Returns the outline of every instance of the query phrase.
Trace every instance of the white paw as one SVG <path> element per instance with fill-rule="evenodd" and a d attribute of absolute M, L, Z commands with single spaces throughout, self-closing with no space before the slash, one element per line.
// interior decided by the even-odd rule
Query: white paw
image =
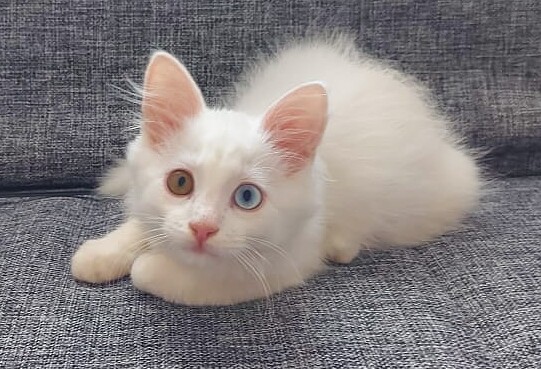
<path fill-rule="evenodd" d="M 334 262 L 342 264 L 348 264 L 352 262 L 356 257 L 358 253 L 358 249 L 335 249 L 333 250 L 329 250 L 327 253 L 327 259 Z"/>
<path fill-rule="evenodd" d="M 354 242 L 351 242 L 342 237 L 338 233 L 334 234 L 328 235 L 325 242 L 326 258 L 331 261 L 342 264 L 348 264 L 352 262 L 358 254 L 360 248 L 361 247 Z"/>
<path fill-rule="evenodd" d="M 133 285 L 140 290 L 162 298 L 168 301 L 175 302 L 180 302 L 179 292 L 182 280 L 178 266 L 173 262 L 163 255 L 159 253 L 150 252 L 139 255 L 135 260 L 132 266 L 130 274 Z"/>
<path fill-rule="evenodd" d="M 91 283 L 102 283 L 118 279 L 128 274 L 132 261 L 129 256 L 124 253 L 119 251 L 116 244 L 112 244 L 110 240 L 103 238 L 102 239 L 90 240 L 84 242 L 73 256 L 71 262 L 71 273 L 75 279 Z"/>
<path fill-rule="evenodd" d="M 179 264 L 172 260 L 170 256 L 156 252 L 149 252 L 140 255 L 136 258 L 131 270 L 131 276 L 134 286 L 140 290 L 158 297 L 170 302 L 191 305 L 227 305 L 260 297 L 258 294 L 254 294 L 251 282 L 248 288 L 243 288 L 237 284 L 233 286 L 219 278 L 208 278 L 208 272 L 203 269 L 200 275 L 194 269 Z M 258 285 L 254 290 L 258 291 Z"/>

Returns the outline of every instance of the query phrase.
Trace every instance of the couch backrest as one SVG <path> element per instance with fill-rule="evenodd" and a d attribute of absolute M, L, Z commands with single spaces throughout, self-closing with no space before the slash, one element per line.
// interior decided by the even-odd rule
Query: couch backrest
<path fill-rule="evenodd" d="M 219 96 L 231 90 L 231 85 L 246 64 L 261 50 L 268 50 L 275 40 L 319 30 L 344 30 L 359 36 L 358 44 L 370 54 L 393 61 L 400 68 L 417 76 L 431 88 L 443 107 L 457 121 L 457 128 L 473 146 L 492 150 L 487 163 L 496 171 L 506 174 L 541 174 L 541 6 L 538 0 L 509 1 L 505 0 L 456 1 L 440 0 L 410 1 L 394 0 L 356 1 L 346 0 L 323 1 L 235 0 L 174 1 L 89 0 L 77 1 L 57 0 L 49 2 L 5 2 L 0 7 L 0 188 L 5 189 L 26 187 L 47 188 L 93 186 L 103 169 L 121 155 L 130 135 L 131 113 L 136 107 L 123 100 L 112 86 L 126 86 L 126 76 L 140 82 L 150 51 L 159 48 L 172 52 L 185 62 L 196 78 L 209 102 L 216 102 Z"/>

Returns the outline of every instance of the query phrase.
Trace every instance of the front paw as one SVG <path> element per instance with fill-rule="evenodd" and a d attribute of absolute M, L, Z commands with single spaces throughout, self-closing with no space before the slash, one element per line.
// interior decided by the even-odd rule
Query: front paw
<path fill-rule="evenodd" d="M 349 264 L 355 259 L 359 252 L 360 247 L 357 244 L 346 239 L 338 233 L 333 234 L 331 233 L 327 235 L 325 243 L 326 259 L 333 262 L 343 264 Z"/>
<path fill-rule="evenodd" d="M 178 266 L 164 255 L 158 252 L 148 252 L 140 255 L 136 258 L 131 268 L 130 276 L 135 287 L 142 291 L 162 298 L 165 300 L 178 303 L 181 302 L 180 287 L 184 279 Z"/>
<path fill-rule="evenodd" d="M 358 250 L 354 249 L 332 249 L 327 252 L 326 259 L 336 263 L 343 264 L 348 264 L 352 262 L 356 257 L 358 253 Z"/>
<path fill-rule="evenodd" d="M 203 275 L 199 275 L 193 270 L 176 263 L 169 255 L 158 252 L 149 252 L 142 254 L 136 258 L 131 269 L 131 278 L 135 287 L 142 291 L 156 296 L 173 303 L 179 303 L 189 305 L 224 305 L 231 304 L 235 292 L 231 292 L 217 281 L 212 280 L 216 283 L 210 283 Z"/>
<path fill-rule="evenodd" d="M 105 238 L 92 240 L 85 241 L 73 256 L 71 262 L 71 272 L 74 278 L 81 281 L 92 283 L 102 283 L 118 279 L 128 274 L 132 261 L 126 254 L 119 251 L 118 246 Z"/>

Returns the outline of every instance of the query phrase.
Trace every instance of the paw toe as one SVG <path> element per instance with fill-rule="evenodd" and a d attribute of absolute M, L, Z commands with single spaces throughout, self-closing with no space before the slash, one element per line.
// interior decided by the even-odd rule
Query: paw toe
<path fill-rule="evenodd" d="M 334 262 L 342 264 L 348 264 L 352 262 L 354 260 L 358 253 L 356 249 L 354 250 L 341 249 L 339 250 L 333 250 L 329 251 L 327 255 L 327 259 Z"/>

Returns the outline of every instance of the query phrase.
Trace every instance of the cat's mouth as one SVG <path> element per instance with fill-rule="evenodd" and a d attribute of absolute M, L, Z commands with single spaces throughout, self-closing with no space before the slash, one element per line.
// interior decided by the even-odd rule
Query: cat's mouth
<path fill-rule="evenodd" d="M 186 248 L 187 250 L 188 251 L 194 254 L 201 255 L 218 256 L 213 250 L 213 248 L 208 245 L 205 245 L 201 246 L 196 243 L 192 244 Z"/>
<path fill-rule="evenodd" d="M 221 252 L 215 247 L 211 243 L 206 243 L 201 245 L 196 242 L 189 242 L 189 243 L 182 245 L 181 249 L 186 252 L 197 257 L 208 257 L 217 258 L 223 256 L 223 252 Z"/>
<path fill-rule="evenodd" d="M 175 239 L 172 237 L 168 237 L 168 240 L 165 245 L 169 250 L 178 252 L 192 259 L 212 259 L 216 260 L 230 257 L 232 250 L 228 247 L 221 247 L 214 242 L 206 242 L 200 245 L 196 240 L 186 239 Z"/>

